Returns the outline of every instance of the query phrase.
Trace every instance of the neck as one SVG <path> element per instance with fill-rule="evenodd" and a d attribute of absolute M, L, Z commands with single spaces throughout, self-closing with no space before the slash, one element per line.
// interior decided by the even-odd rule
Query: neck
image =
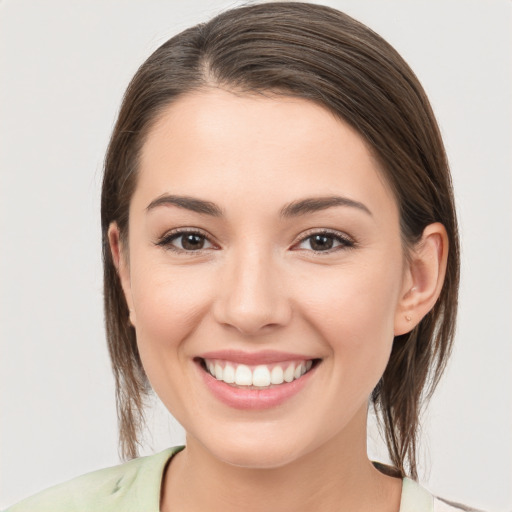
<path fill-rule="evenodd" d="M 325 512 L 346 510 L 357 511 L 369 510 L 387 512 L 398 511 L 401 491 L 401 480 L 386 476 L 376 470 L 366 456 L 366 410 L 363 410 L 347 429 L 320 447 L 285 466 L 267 469 L 241 468 L 217 459 L 203 446 L 193 438 L 187 438 L 187 448 L 175 456 L 166 473 L 163 484 L 162 512 L 178 510 L 186 512 L 202 510 L 229 512 L 240 511 L 255 512 L 269 509 L 269 502 L 273 512 L 321 510 Z M 361 418 L 365 426 L 361 430 Z"/>

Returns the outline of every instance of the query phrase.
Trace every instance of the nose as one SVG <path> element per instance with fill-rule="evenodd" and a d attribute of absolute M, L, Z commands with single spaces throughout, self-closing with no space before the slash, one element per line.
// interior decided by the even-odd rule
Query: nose
<path fill-rule="evenodd" d="M 288 324 L 292 315 L 291 304 L 287 296 L 283 276 L 272 260 L 271 256 L 265 256 L 258 250 L 250 252 L 248 251 L 243 254 L 235 255 L 227 261 L 224 269 L 219 275 L 219 292 L 213 309 L 216 321 L 224 325 L 234 328 L 244 335 L 255 335 Z"/>

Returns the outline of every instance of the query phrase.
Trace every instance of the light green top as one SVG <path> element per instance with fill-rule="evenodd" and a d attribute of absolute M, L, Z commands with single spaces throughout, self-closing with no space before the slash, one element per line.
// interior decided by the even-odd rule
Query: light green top
<path fill-rule="evenodd" d="M 185 447 L 181 446 L 168 449 L 155 455 L 134 459 L 124 464 L 90 473 L 51 488 L 24 500 L 8 509 L 4 512 L 159 512 L 160 504 L 161 484 L 165 468 L 171 457 Z M 399 512 L 434 512 L 439 509 L 433 505 L 439 501 L 412 479 L 403 478 L 401 503 Z M 449 507 L 445 510 L 461 510 Z"/>

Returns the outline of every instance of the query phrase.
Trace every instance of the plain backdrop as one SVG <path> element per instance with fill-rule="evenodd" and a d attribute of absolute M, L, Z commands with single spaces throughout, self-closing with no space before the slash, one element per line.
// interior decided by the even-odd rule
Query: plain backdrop
<path fill-rule="evenodd" d="M 228 1 L 99 0 L 75 1 L 63 0 L 0 0 L 0 429 L 0 509 L 46 487 L 92 470 L 118 463 L 114 389 L 103 331 L 99 206 L 102 160 L 123 91 L 136 69 L 151 52 L 173 34 L 240 2 Z M 322 2 L 338 8 L 366 23 L 392 43 L 415 70 L 431 99 L 442 130 L 452 168 L 461 227 L 463 268 L 459 323 L 455 350 L 445 377 L 424 419 L 421 447 L 421 482 L 436 494 L 487 510 L 512 511 L 512 340 L 511 317 L 512 310 L 511 121 L 511 2 L 506 0 L 413 0 L 393 1 L 335 0 Z M 149 413 L 146 454 L 183 441 L 183 433 L 156 401 Z M 385 460 L 385 451 L 372 426 L 370 454 Z"/>

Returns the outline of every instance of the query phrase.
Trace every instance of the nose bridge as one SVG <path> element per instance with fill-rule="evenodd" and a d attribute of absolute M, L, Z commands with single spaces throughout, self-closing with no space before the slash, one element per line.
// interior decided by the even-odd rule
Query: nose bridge
<path fill-rule="evenodd" d="M 265 327 L 283 325 L 289 320 L 291 312 L 283 284 L 283 277 L 279 270 L 276 258 L 271 249 L 259 247 L 249 244 L 232 251 L 226 261 L 221 283 L 222 291 L 219 295 L 216 313 L 218 322 L 230 325 L 245 334 L 255 334 Z"/>

